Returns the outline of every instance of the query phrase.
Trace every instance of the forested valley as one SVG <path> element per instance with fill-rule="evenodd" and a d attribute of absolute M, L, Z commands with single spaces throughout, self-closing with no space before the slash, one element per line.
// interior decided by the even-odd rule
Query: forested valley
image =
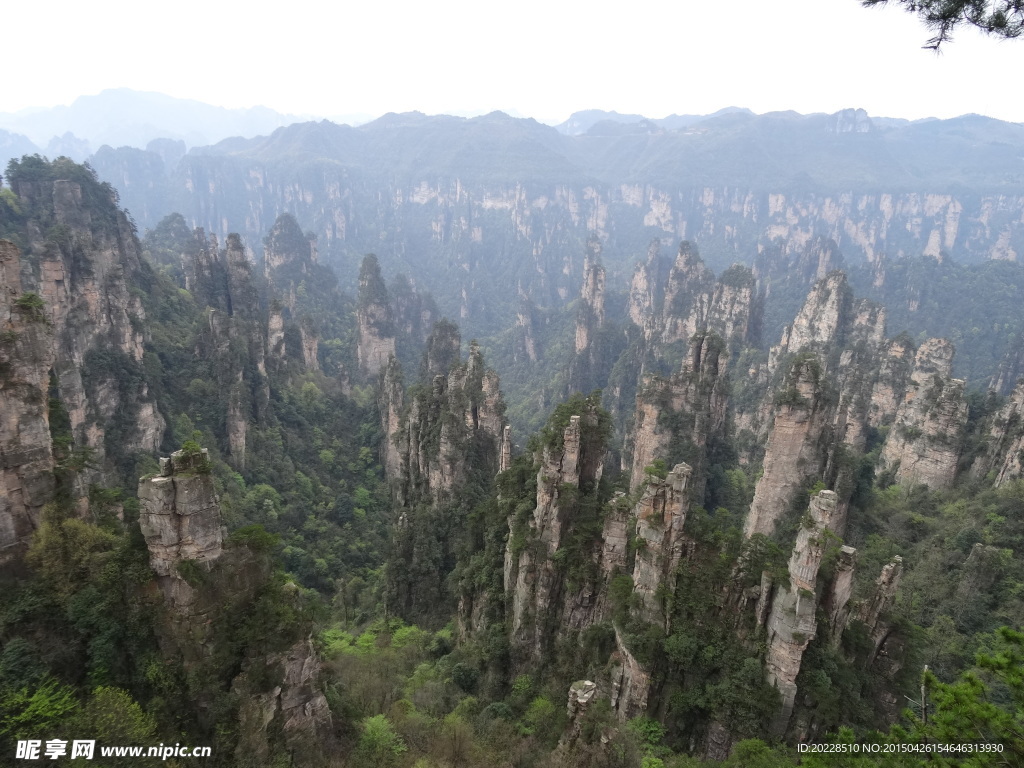
<path fill-rule="evenodd" d="M 923 154 L 897 174 L 863 159 L 880 146 L 905 153 L 901 129 L 857 133 L 857 113 L 825 118 L 719 117 L 701 154 L 683 152 L 695 138 L 599 124 L 575 144 L 530 121 L 389 116 L 363 131 L 325 123 L 290 126 L 260 140 L 230 140 L 163 164 L 139 149 L 100 150 L 89 165 L 26 154 L 5 168 L 0 203 L 0 755 L 27 739 L 95 738 L 98 744 L 208 744 L 210 759 L 167 758 L 166 765 L 449 768 L 1024 765 L 1024 382 L 1022 182 L 1000 174 L 999 154 L 1019 136 L 973 144 L 975 175 L 949 179 Z M 711 164 L 752 137 L 775 146 L 806 139 L 809 158 L 775 186 L 777 167 L 734 156 L 725 170 Z M 980 120 L 912 127 L 944 152 L 995 129 Z M 806 174 L 830 157 L 837 187 Z M 112 757 L 97 765 L 139 765 L 139 758 Z M 381 168 L 382 145 L 401 161 Z"/>

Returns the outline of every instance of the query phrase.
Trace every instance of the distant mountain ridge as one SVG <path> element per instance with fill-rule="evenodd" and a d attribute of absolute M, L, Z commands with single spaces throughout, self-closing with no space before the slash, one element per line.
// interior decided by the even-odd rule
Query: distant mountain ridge
<path fill-rule="evenodd" d="M 103 145 L 145 147 L 152 139 L 167 138 L 185 141 L 189 146 L 208 145 L 234 135 L 252 136 L 271 132 L 277 128 L 306 118 L 302 116 L 281 113 L 263 106 L 240 109 L 226 109 L 190 99 L 177 98 L 158 93 L 121 88 L 104 90 L 98 94 L 80 96 L 71 104 L 42 109 L 28 109 L 13 113 L 0 113 L 0 129 L 21 135 L 42 150 L 54 155 L 71 141 L 86 142 L 90 147 L 86 155 Z M 0 134 L 0 147 L 4 137 Z"/>
<path fill-rule="evenodd" d="M 597 124 L 608 121 L 616 123 L 629 124 L 648 122 L 668 130 L 677 130 L 702 120 L 735 113 L 754 115 L 750 109 L 731 106 L 706 115 L 685 115 L 673 114 L 660 119 L 653 119 L 639 114 L 621 114 L 615 111 L 595 110 L 586 110 L 573 113 L 568 119 L 555 127 L 561 133 L 571 136 L 585 134 Z"/>

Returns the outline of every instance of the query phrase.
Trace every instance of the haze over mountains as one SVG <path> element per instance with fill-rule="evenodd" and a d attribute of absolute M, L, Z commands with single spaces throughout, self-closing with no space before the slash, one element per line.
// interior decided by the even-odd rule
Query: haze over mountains
<path fill-rule="evenodd" d="M 176 98 L 159 93 L 120 88 L 103 90 L 100 94 L 79 96 L 72 104 L 45 108 L 30 108 L 11 113 L 0 113 L 0 155 L 15 157 L 30 151 L 39 151 L 51 156 L 66 155 L 80 161 L 103 145 L 145 147 L 154 139 L 163 138 L 184 141 L 189 147 L 210 144 L 232 136 L 253 136 L 272 132 L 277 128 L 310 117 L 280 113 L 263 105 L 242 109 L 228 109 L 189 99 Z M 341 120 L 364 121 L 370 117 L 352 115 Z"/>
<path fill-rule="evenodd" d="M 556 127 L 498 112 L 472 117 L 393 112 L 363 125 L 182 105 L 172 124 L 124 91 L 68 108 L 36 118 L 48 152 L 88 158 L 89 165 L 28 155 L 7 164 L 0 187 L 0 719 L 0 755 L 38 734 L 95 733 L 99 742 L 212 744 L 214 766 L 681 768 L 695 764 L 823 767 L 794 748 L 850 727 L 859 743 L 947 743 L 962 738 L 958 715 L 992 703 L 981 739 L 1024 761 L 1017 728 L 1024 703 L 992 700 L 971 681 L 945 693 L 929 677 L 930 724 L 901 720 L 902 703 L 920 691 L 920 666 L 951 684 L 981 652 L 1024 643 L 1024 635 L 992 633 L 1024 621 L 1024 126 L 979 116 L 913 122 L 847 109 L 832 114 L 756 113 L 740 108 L 657 119 L 590 109 Z M 28 135 L 3 133 L 8 153 L 39 151 Z M 102 131 L 122 131 L 129 144 L 95 146 Z M 109 722 L 136 724 L 130 737 L 101 731 Z"/>

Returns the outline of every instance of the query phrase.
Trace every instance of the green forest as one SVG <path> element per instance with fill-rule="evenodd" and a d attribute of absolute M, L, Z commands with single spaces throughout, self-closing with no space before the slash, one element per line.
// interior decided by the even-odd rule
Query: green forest
<path fill-rule="evenodd" d="M 206 232 L 174 213 L 140 235 L 113 188 L 86 166 L 36 156 L 10 162 L 0 189 L 0 390 L 3 503 L 0 507 L 0 755 L 9 761 L 21 742 L 89 738 L 101 745 L 187 744 L 212 747 L 209 759 L 170 757 L 164 765 L 434 768 L 585 766 L 620 768 L 827 766 L 1024 766 L 1024 394 L 1014 389 L 1021 324 L 1017 264 L 894 259 L 881 287 L 861 268 L 795 277 L 736 266 L 715 275 L 691 245 L 637 262 L 650 287 L 645 298 L 611 273 L 606 289 L 599 247 L 570 242 L 595 277 L 560 305 L 539 293 L 518 298 L 519 321 L 474 340 L 462 338 L 457 314 L 445 317 L 417 274 L 393 272 L 373 254 L 361 254 L 358 290 L 346 291 L 318 255 L 318 239 L 289 214 L 278 215 L 260 243 Z M 146 759 L 96 755 L 97 766 L 146 765 Z"/>

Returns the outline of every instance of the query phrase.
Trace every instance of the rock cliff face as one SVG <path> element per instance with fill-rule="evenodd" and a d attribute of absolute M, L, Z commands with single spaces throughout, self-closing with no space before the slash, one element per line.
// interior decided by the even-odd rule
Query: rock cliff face
<path fill-rule="evenodd" d="M 267 338 L 267 347 L 268 357 L 279 364 L 284 361 L 285 349 L 284 321 L 282 307 L 278 300 L 273 300 L 270 304 L 268 319 Z"/>
<path fill-rule="evenodd" d="M 930 186 L 915 192 L 886 187 L 888 182 L 849 178 L 832 191 L 779 189 L 752 182 L 746 174 L 712 186 L 635 177 L 637 167 L 660 168 L 667 178 L 689 179 L 693 174 L 665 172 L 662 158 L 679 136 L 671 131 L 652 137 L 639 166 L 623 162 L 609 170 L 606 152 L 579 155 L 583 168 L 562 155 L 555 160 L 562 174 L 546 163 L 554 136 L 533 136 L 511 150 L 505 142 L 518 140 L 528 128 L 497 116 L 466 126 L 419 123 L 400 117 L 355 130 L 330 125 L 296 125 L 255 147 L 211 148 L 211 154 L 185 156 L 167 179 L 158 153 L 145 153 L 151 162 L 137 172 L 126 173 L 113 152 L 96 157 L 133 211 L 143 213 L 181 208 L 186 217 L 224 236 L 244 220 L 246 239 L 256 243 L 281 212 L 290 211 L 319 234 L 326 252 L 340 263 L 346 254 L 371 252 L 385 241 L 397 253 L 431 258 L 452 298 L 495 272 L 495 260 L 516 253 L 530 296 L 575 290 L 579 266 L 565 276 L 562 246 L 596 231 L 611 252 L 632 253 L 646 245 L 653 227 L 667 240 L 689 239 L 719 253 L 747 254 L 753 242 L 782 243 L 783 252 L 800 253 L 821 234 L 835 241 L 852 262 L 877 263 L 883 256 L 951 253 L 956 259 L 1012 258 L 1024 251 L 1021 195 L 1002 192 L 952 193 L 941 180 L 912 181 Z M 418 172 L 419 162 L 408 163 L 437 142 L 458 141 L 464 130 L 480 130 L 480 145 L 494 146 L 482 166 L 453 163 Z M 313 172 L 298 180 L 281 159 L 298 146 L 308 152 Z M 525 162 L 519 182 L 501 181 L 511 156 Z M 239 221 L 231 221 L 221 200 L 230 191 Z M 525 145 L 545 146 L 543 158 L 522 156 Z M 381 169 L 379 174 L 352 174 L 351 165 Z M 467 310 L 475 315 L 482 308 L 470 294 Z M 408 150 L 380 156 L 397 141 Z M 849 125 L 849 119 L 834 117 L 836 125 Z M 859 168 L 874 180 L 876 169 Z M 849 141 L 847 134 L 835 134 L 836 141 Z M 856 136 L 871 140 L 878 132 Z"/>
<path fill-rule="evenodd" d="M 157 451 L 165 426 L 143 376 L 125 377 L 125 369 L 141 375 L 145 312 L 133 286 L 137 284 L 141 268 L 138 242 L 125 216 L 91 179 L 26 182 L 16 175 L 9 179 L 25 210 L 34 212 L 28 223 L 28 247 L 22 273 L 22 290 L 38 292 L 46 305 L 45 314 L 53 325 L 53 337 L 56 345 L 54 367 L 60 397 L 70 417 L 76 447 L 90 448 L 101 467 L 106 456 Z M 43 234 L 44 219 L 59 230 Z"/>
<path fill-rule="evenodd" d="M 282 309 L 273 307 L 266 327 L 260 309 L 260 300 L 246 248 L 237 235 L 229 236 L 222 250 L 216 238 L 196 229 L 194 235 L 197 245 L 192 255 L 191 289 L 198 303 L 207 307 L 207 323 L 197 341 L 196 356 L 212 363 L 221 391 L 227 393 L 224 416 L 229 460 L 236 468 L 244 468 L 248 424 L 266 422 L 270 405 L 270 393 L 267 375 L 267 349 L 273 350 L 271 360 L 279 366 L 284 356 L 285 336 Z M 268 336 L 272 330 L 276 336 L 272 346 Z"/>
<path fill-rule="evenodd" d="M 577 316 L 575 346 L 576 353 L 581 354 L 590 348 L 594 335 L 602 326 L 604 321 L 605 283 L 605 269 L 600 263 L 600 242 L 593 238 L 588 245 L 588 250 L 584 266 L 583 284 L 580 297 L 580 304 Z"/>
<path fill-rule="evenodd" d="M 294 217 L 288 214 L 279 214 L 264 241 L 264 268 L 267 279 L 272 282 L 279 293 L 293 300 L 294 285 L 304 277 L 311 276 L 315 273 L 318 262 L 317 239 L 305 236 Z"/>
<path fill-rule="evenodd" d="M 44 308 L 35 306 L 21 289 L 21 253 L 10 241 L 0 240 L 0 562 L 4 562 L 21 547 L 39 524 L 41 509 L 52 497 L 54 491 L 53 460 L 48 410 L 49 378 L 56 355 L 53 342 L 53 330 L 44 313 Z"/>
<path fill-rule="evenodd" d="M 841 272 L 833 272 L 815 284 L 809 293 L 800 311 L 792 323 L 785 328 L 780 344 L 772 347 L 769 359 L 769 371 L 773 373 L 787 356 L 803 351 L 812 351 L 820 353 L 836 349 L 845 341 L 843 337 L 850 319 L 852 298 L 845 274 Z"/>
<path fill-rule="evenodd" d="M 705 477 L 704 467 L 709 445 L 725 438 L 728 380 L 726 376 L 726 354 L 724 342 L 714 334 L 702 334 L 692 339 L 688 355 L 684 359 L 681 372 L 667 379 L 654 376 L 645 377 L 637 394 L 632 439 L 632 463 L 629 487 L 634 490 L 644 481 L 646 467 L 658 458 L 670 462 L 686 458 L 696 470 L 691 487 L 694 498 L 703 501 Z"/>
<path fill-rule="evenodd" d="M 620 632 L 616 630 L 616 648 L 609 661 L 609 675 L 611 686 L 611 705 L 621 723 L 643 715 L 647 709 L 652 683 L 650 672 L 643 667 L 628 650 L 624 643 Z"/>
<path fill-rule="evenodd" d="M 992 473 L 994 485 L 998 487 L 1013 479 L 1020 477 L 1024 471 L 1024 390 L 1024 378 L 1017 384 L 1004 406 L 992 418 L 989 428 L 989 437 L 984 451 L 975 461 L 971 469 L 971 476 L 981 479 Z"/>
<path fill-rule="evenodd" d="M 518 531 L 512 529 L 505 557 L 505 589 L 511 592 L 511 630 L 513 643 L 527 654 L 539 659 L 550 642 L 542 619 L 558 601 L 560 583 L 552 558 L 560 546 L 563 529 L 569 521 L 570 505 L 560 501 L 568 489 L 578 490 L 581 482 L 581 428 L 579 416 L 573 416 L 564 431 L 560 447 L 545 446 L 537 477 L 536 507 L 527 522 L 530 536 L 538 542 L 536 557 L 528 546 L 517 552 L 513 545 Z M 586 479 L 593 483 L 599 478 L 592 476 Z M 602 466 L 603 456 L 597 466 Z"/>
<path fill-rule="evenodd" d="M 688 344 L 694 334 L 711 331 L 727 341 L 733 354 L 755 333 L 756 287 L 752 272 L 746 267 L 735 265 L 726 270 L 717 280 L 690 242 L 683 240 L 673 265 L 668 269 L 656 242 L 651 245 L 646 263 L 637 263 L 631 283 L 627 311 L 630 320 L 642 329 L 649 346 Z"/>
<path fill-rule="evenodd" d="M 537 338 L 537 334 L 534 304 L 524 295 L 520 295 L 516 318 L 516 326 L 518 331 L 516 351 L 517 361 L 521 358 L 527 360 L 531 363 L 536 363 L 543 355 Z"/>
<path fill-rule="evenodd" d="M 766 629 L 768 647 L 766 661 L 768 681 L 777 687 L 782 698 L 782 707 L 772 726 L 774 732 L 781 736 L 785 731 L 792 713 L 797 692 L 796 679 L 799 672 L 803 654 L 817 630 L 816 613 L 818 608 L 817 589 L 817 578 L 827 540 L 826 531 L 832 531 L 837 508 L 837 495 L 830 491 L 820 491 L 811 501 L 807 519 L 800 528 L 788 566 L 790 586 L 778 585 L 774 592 Z"/>
<path fill-rule="evenodd" d="M 405 397 L 403 374 L 400 363 L 393 355 L 389 360 L 381 378 L 381 383 L 378 395 L 378 407 L 380 415 L 383 438 L 381 448 L 381 462 L 384 467 L 386 476 L 396 483 L 401 476 L 403 455 L 399 450 L 399 442 L 402 438 L 399 433 L 402 421 Z"/>
<path fill-rule="evenodd" d="M 440 605 L 452 602 L 446 579 L 456 563 L 455 551 L 464 532 L 465 505 L 458 503 L 463 494 L 488 491 L 501 464 L 503 441 L 507 439 L 504 410 L 497 373 L 486 368 L 478 345 L 471 343 L 467 362 L 460 362 L 458 329 L 449 323 L 438 322 L 429 342 L 421 370 L 421 384 L 407 396 L 403 393 L 400 364 L 393 356 L 380 380 L 379 403 L 386 440 L 382 453 L 399 518 L 395 534 L 392 562 L 401 564 L 391 574 L 395 611 L 425 620 L 438 614 Z M 430 374 L 445 362 L 451 363 L 447 374 Z"/>
<path fill-rule="evenodd" d="M 251 686 L 247 671 L 233 681 L 232 689 L 243 697 L 239 713 L 239 742 L 236 752 L 236 759 L 255 762 L 266 761 L 270 751 L 268 732 L 273 724 L 281 728 L 286 743 L 290 745 L 293 754 L 297 753 L 307 756 L 321 751 L 323 741 L 330 731 L 332 720 L 326 697 L 316 686 L 320 670 L 320 664 L 310 639 L 303 639 L 284 652 L 275 654 L 266 660 L 266 666 L 281 668 L 280 683 L 269 691 L 256 693 L 248 690 Z"/>
<path fill-rule="evenodd" d="M 183 561 L 206 565 L 218 559 L 223 552 L 223 536 L 221 515 L 210 472 L 208 452 L 204 448 L 201 453 L 189 454 L 179 451 L 161 461 L 160 475 L 140 480 L 138 492 L 140 503 L 139 523 L 150 553 L 150 565 L 159 578 L 166 597 L 176 609 L 184 607 L 192 592 L 178 568 Z"/>
<path fill-rule="evenodd" d="M 381 274 L 379 264 L 375 256 L 369 255 L 364 260 L 360 271 L 357 313 L 358 338 L 357 345 L 357 354 L 360 370 L 368 376 L 375 377 L 396 351 L 395 331 L 392 310 L 389 303 L 387 289 Z"/>
<path fill-rule="evenodd" d="M 883 567 L 882 571 L 876 582 L 876 586 L 870 597 L 858 607 L 857 618 L 866 626 L 873 648 L 868 663 L 872 663 L 890 635 L 892 628 L 890 624 L 884 620 L 884 614 L 892 605 L 901 581 L 903 572 L 903 562 L 901 556 L 896 556 L 890 563 Z"/>
<path fill-rule="evenodd" d="M 748 534 L 769 532 L 778 515 L 786 513 L 798 487 L 819 479 L 839 494 L 839 531 L 843 531 L 849 498 L 856 481 L 856 462 L 850 459 L 866 449 L 871 430 L 893 423 L 909 383 L 911 346 L 905 338 L 885 339 L 885 308 L 865 300 L 853 298 L 844 273 L 832 271 L 814 285 L 793 323 L 786 327 L 779 343 L 771 348 L 766 367 L 749 372 L 768 381 L 767 394 L 736 415 L 736 424 L 754 435 L 765 435 L 764 472 L 758 484 L 746 529 Z M 821 270 L 831 261 L 822 257 L 817 261 Z"/>
<path fill-rule="evenodd" d="M 16 198 L 15 218 L 7 222 L 24 247 L 0 241 L 0 293 L 0 402 L 3 406 L 0 421 L 0 483 L 0 553 L 13 554 L 35 525 L 40 507 L 52 498 L 54 458 L 50 444 L 48 402 L 51 393 L 70 419 L 70 450 L 89 453 L 91 460 L 70 490 L 81 511 L 85 506 L 85 489 L 92 483 L 115 482 L 133 454 L 154 452 L 163 438 L 165 423 L 150 392 L 142 363 L 145 313 L 137 290 L 142 272 L 138 241 L 125 212 L 118 210 L 110 188 L 100 185 L 88 171 L 64 159 L 51 164 L 29 158 L 13 165 L 7 179 Z"/>
<path fill-rule="evenodd" d="M 613 362 L 614 351 L 610 350 L 607 335 L 602 334 L 605 318 L 605 268 L 600 264 L 601 248 L 600 241 L 594 236 L 588 240 L 583 270 L 583 281 L 576 309 L 574 356 L 570 359 L 566 377 L 567 394 L 574 392 L 588 392 L 601 387 Z"/>
<path fill-rule="evenodd" d="M 529 659 L 540 661 L 551 646 L 558 626 L 566 616 L 575 614 L 572 629 L 582 629 L 592 623 L 594 602 L 587 600 L 587 610 L 572 610 L 579 597 L 565 593 L 562 570 L 558 569 L 556 555 L 574 524 L 580 496 L 593 493 L 602 473 L 605 454 L 604 443 L 587 437 L 597 425 L 596 411 L 589 410 L 582 415 L 574 415 L 553 444 L 545 445 L 537 458 L 537 488 L 534 510 L 525 520 L 509 519 L 510 537 L 505 551 L 504 578 L 514 657 L 519 664 Z M 611 544 L 608 549 L 610 557 L 622 557 Z"/>
<path fill-rule="evenodd" d="M 486 368 L 479 347 L 473 343 L 466 363 L 456 362 L 446 375 L 437 374 L 430 377 L 428 390 L 425 386 L 408 403 L 389 439 L 396 453 L 385 462 L 400 467 L 390 478 L 399 504 L 404 506 L 428 499 L 433 503 L 448 502 L 470 473 L 467 450 L 472 443 L 483 449 L 483 463 L 493 477 L 499 465 L 500 446 L 504 431 L 504 407 L 497 373 Z M 401 370 L 394 364 L 389 366 L 385 374 L 387 414 L 387 429 L 394 423 L 394 414 L 403 404 L 396 388 Z"/>
<path fill-rule="evenodd" d="M 702 327 L 707 316 L 714 287 L 714 275 L 706 266 L 694 247 L 687 241 L 682 241 L 675 262 L 669 274 L 665 288 L 661 322 L 661 339 L 662 343 L 686 342 Z"/>
<path fill-rule="evenodd" d="M 828 624 L 830 638 L 833 645 L 838 645 L 842 635 L 847 626 L 851 608 L 849 601 L 853 593 L 854 579 L 856 564 L 856 548 L 844 545 L 840 550 L 833 577 L 822 605 Z"/>
<path fill-rule="evenodd" d="M 245 609 L 271 578 L 268 562 L 259 562 L 247 548 L 226 548 L 221 513 L 210 473 L 208 451 L 192 453 L 177 452 L 161 460 L 160 475 L 139 480 L 140 517 L 138 521 L 150 553 L 150 563 L 164 598 L 164 609 L 157 623 L 158 637 L 165 654 L 181 658 L 187 670 L 198 670 L 224 640 L 210 630 L 219 611 Z M 283 651 L 256 658 L 246 657 L 242 672 L 229 682 L 232 692 L 240 698 L 238 755 L 259 764 L 269 756 L 269 733 L 274 722 L 292 749 L 321 749 L 302 740 L 323 739 L 329 731 L 331 719 L 324 694 L 315 686 L 321 667 L 309 638 L 303 638 Z M 254 682 L 253 667 L 278 670 L 277 683 L 268 690 Z M 200 709 L 210 703 L 197 701 Z"/>
<path fill-rule="evenodd" d="M 952 484 L 955 476 L 968 415 L 963 381 L 951 378 L 953 347 L 947 340 L 931 339 L 923 344 L 917 353 L 910 383 L 882 449 L 880 463 L 885 470 L 894 470 L 896 481 L 903 485 L 924 484 L 932 488 L 945 488 Z"/>
<path fill-rule="evenodd" d="M 808 481 L 821 476 L 827 454 L 822 444 L 823 433 L 828 420 L 822 389 L 822 365 L 815 355 L 803 355 L 795 359 L 786 379 L 786 384 L 778 398 L 773 422 L 766 450 L 762 475 L 756 484 L 754 497 L 744 527 L 744 536 L 749 537 L 755 534 L 771 535 L 778 520 L 787 513 L 803 487 Z"/>
<path fill-rule="evenodd" d="M 633 569 L 633 590 L 640 602 L 640 613 L 646 621 L 660 624 L 668 632 L 669 609 L 674 587 L 674 573 L 683 555 L 684 543 L 683 527 L 689 507 L 688 484 L 692 471 L 687 464 L 677 464 L 664 481 L 651 481 L 634 510 L 636 535 L 639 545 Z"/>

